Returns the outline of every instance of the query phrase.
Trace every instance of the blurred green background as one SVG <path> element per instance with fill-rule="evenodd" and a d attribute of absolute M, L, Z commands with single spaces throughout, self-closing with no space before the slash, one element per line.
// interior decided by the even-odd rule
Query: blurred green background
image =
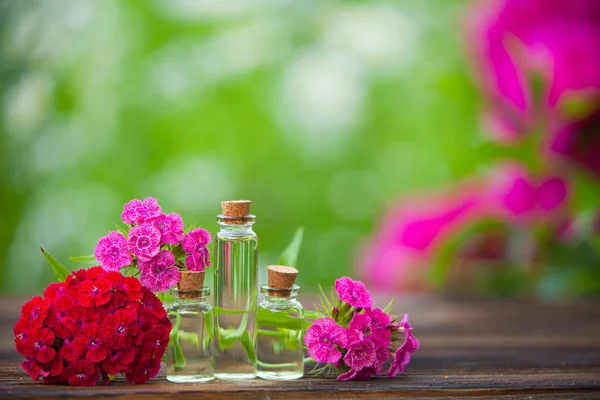
<path fill-rule="evenodd" d="M 67 261 L 69 255 L 92 254 L 97 240 L 115 227 L 125 202 L 134 198 L 156 197 L 165 212 L 179 212 L 186 223 L 196 223 L 215 233 L 221 199 L 249 198 L 257 218 L 261 266 L 275 262 L 298 226 L 305 226 L 305 241 L 298 261 L 300 286 L 328 285 L 341 275 L 353 273 L 357 246 L 374 228 L 383 207 L 406 193 L 448 185 L 476 171 L 478 165 L 463 159 L 464 149 L 482 141 L 479 96 L 474 85 L 460 24 L 467 1 L 339 1 L 317 0 L 289 1 L 102 0 L 0 1 L 0 127 L 1 131 L 0 286 L 4 292 L 37 292 L 55 278 L 39 251 L 40 245 L 73 269 L 78 266 Z"/>

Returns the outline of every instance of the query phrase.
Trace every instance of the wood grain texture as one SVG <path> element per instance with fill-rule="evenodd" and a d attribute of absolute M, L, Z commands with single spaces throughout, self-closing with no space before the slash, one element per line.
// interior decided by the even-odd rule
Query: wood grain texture
<path fill-rule="evenodd" d="M 79 388 L 49 385 L 33 382 L 19 367 L 21 358 L 14 349 L 12 330 L 24 299 L 0 299 L 0 397 L 88 399 L 92 398 L 187 399 L 226 399 L 383 398 L 503 398 L 516 399 L 533 398 L 600 398 L 600 300 L 555 304 L 509 301 L 451 300 L 434 297 L 397 298 L 394 309 L 398 312 L 409 312 L 422 348 L 415 355 L 406 372 L 393 380 L 384 377 L 361 382 L 338 382 L 333 379 L 311 376 L 310 371 L 304 379 L 282 383 L 257 379 L 237 382 L 216 380 L 212 382 L 194 385 L 169 383 L 164 378 L 164 370 L 151 382 L 141 385 L 129 385 L 121 377 L 109 387 Z M 389 295 L 376 296 L 376 303 L 384 305 Z M 304 304 L 311 304 L 310 300 L 304 299 Z"/>

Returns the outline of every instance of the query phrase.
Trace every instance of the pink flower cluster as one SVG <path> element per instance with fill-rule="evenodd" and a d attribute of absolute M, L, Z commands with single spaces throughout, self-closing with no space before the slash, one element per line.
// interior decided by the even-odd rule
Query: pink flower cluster
<path fill-rule="evenodd" d="M 156 199 L 149 197 L 142 201 L 135 199 L 125 204 L 122 216 L 122 221 L 131 226 L 126 237 L 123 233 L 115 231 L 100 239 L 95 250 L 95 256 L 105 271 L 119 271 L 122 267 L 137 266 L 140 273 L 140 279 L 144 285 L 154 292 L 161 292 L 177 284 L 180 278 L 179 270 L 185 267 L 189 270 L 204 271 L 205 267 L 210 266 L 210 254 L 207 246 L 211 240 L 210 233 L 202 228 L 196 228 L 184 235 L 184 225 L 179 213 L 163 214 L 161 208 Z"/>
<path fill-rule="evenodd" d="M 419 343 L 412 333 L 412 328 L 408 321 L 408 315 L 398 322 L 399 318 L 394 318 L 379 308 L 373 308 L 373 301 L 370 293 L 362 282 L 353 280 L 347 277 L 342 277 L 335 282 L 335 289 L 338 297 L 337 304 L 327 317 L 317 319 L 307 330 L 304 339 L 310 356 L 316 361 L 333 365 L 341 372 L 337 380 L 365 379 L 383 372 L 386 361 L 393 358 L 386 375 L 392 377 L 403 371 L 413 353 L 419 349 Z"/>

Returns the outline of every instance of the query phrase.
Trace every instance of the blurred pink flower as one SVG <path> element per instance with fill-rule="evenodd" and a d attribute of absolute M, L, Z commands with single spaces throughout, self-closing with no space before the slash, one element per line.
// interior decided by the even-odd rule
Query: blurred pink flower
<path fill-rule="evenodd" d="M 473 13 L 471 37 L 475 40 L 474 46 L 480 72 L 492 106 L 491 120 L 495 126 L 500 127 L 505 137 L 514 139 L 523 133 L 531 115 L 533 96 L 530 90 L 530 78 L 534 72 L 543 78 L 542 93 L 544 104 L 548 109 L 556 109 L 565 96 L 580 90 L 600 90 L 600 3 L 596 0 L 497 0 L 478 4 Z"/>
<path fill-rule="evenodd" d="M 533 177 L 524 167 L 516 163 L 506 163 L 499 166 L 494 175 L 477 183 L 472 182 L 446 193 L 436 193 L 426 198 L 415 198 L 407 200 L 392 210 L 384 213 L 383 221 L 371 237 L 358 252 L 358 274 L 362 280 L 379 289 L 398 290 L 421 290 L 426 288 L 428 270 L 437 260 L 440 250 L 449 243 L 452 238 L 481 221 L 492 220 L 512 225 L 530 225 L 540 223 L 554 225 L 564 220 L 568 195 L 568 184 L 563 178 L 556 176 Z M 468 254 L 481 254 L 480 250 L 500 256 L 497 251 L 504 251 L 503 241 L 471 241 L 460 245 L 485 244 L 485 249 L 466 248 Z"/>
<path fill-rule="evenodd" d="M 406 201 L 384 212 L 381 223 L 376 232 L 361 248 L 358 255 L 358 273 L 361 279 L 380 289 L 393 289 L 418 290 L 424 288 L 426 270 L 442 245 L 454 234 L 478 218 L 484 212 L 483 199 L 485 188 L 481 185 L 468 184 L 451 193 L 436 193 L 428 197 L 414 198 Z"/>
<path fill-rule="evenodd" d="M 514 223 L 521 222 L 529 223 L 538 221 L 547 222 L 554 218 L 556 214 L 560 214 L 561 208 L 565 204 L 568 197 L 568 184 L 562 177 L 549 175 L 534 178 L 522 165 L 515 163 L 504 163 L 494 177 L 490 180 L 487 197 L 484 201 L 490 205 L 491 216 L 496 216 L 503 220 L 507 220 Z"/>
<path fill-rule="evenodd" d="M 600 177 L 600 109 L 588 117 L 576 122 L 567 124 L 560 128 L 557 132 L 551 139 L 550 148 L 551 152 L 550 155 L 558 155 Z"/>

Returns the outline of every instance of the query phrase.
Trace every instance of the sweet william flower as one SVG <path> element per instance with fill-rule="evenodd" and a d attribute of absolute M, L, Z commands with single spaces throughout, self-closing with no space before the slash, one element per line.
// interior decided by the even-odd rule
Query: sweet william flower
<path fill-rule="evenodd" d="M 154 258 L 147 262 L 139 262 L 138 266 L 141 272 L 140 279 L 142 283 L 149 289 L 154 292 L 160 292 L 165 291 L 170 287 L 175 285 L 179 282 L 180 276 L 179 270 L 175 265 L 176 261 L 173 254 L 167 250 L 161 250 Z"/>
<path fill-rule="evenodd" d="M 128 241 L 129 251 L 137 257 L 139 261 L 149 261 L 157 255 L 160 251 L 161 235 L 160 231 L 152 223 L 146 222 L 131 228 Z"/>
<path fill-rule="evenodd" d="M 395 352 L 392 362 L 388 371 L 387 376 L 394 377 L 399 373 L 403 372 L 406 366 L 410 361 L 411 354 L 412 354 L 419 349 L 420 345 L 417 339 L 412 335 L 412 327 L 408 322 L 408 314 L 405 314 L 403 319 L 397 328 L 397 331 L 404 336 L 404 341 L 400 347 Z"/>
<path fill-rule="evenodd" d="M 372 307 L 373 303 L 370 292 L 368 291 L 363 283 L 359 281 L 355 281 L 348 277 L 343 277 L 335 281 L 335 289 L 340 299 L 353 307 L 362 308 Z"/>
<path fill-rule="evenodd" d="M 348 346 L 347 351 L 343 359 L 346 366 L 350 367 L 351 371 L 355 371 L 357 373 L 364 368 L 371 367 L 377 362 L 376 348 L 372 341 L 368 340 L 364 340 Z M 347 376 L 343 374 L 338 376 L 338 380 L 346 380 L 354 378 L 357 375 L 352 373 Z M 348 377 L 352 375 L 352 378 Z"/>
<path fill-rule="evenodd" d="M 134 309 L 119 309 L 111 317 L 106 320 L 102 327 L 102 334 L 104 341 L 114 348 L 126 348 L 131 346 L 133 339 L 139 330 L 137 322 L 137 315 Z"/>
<path fill-rule="evenodd" d="M 107 279 L 98 279 L 94 281 L 88 281 L 82 282 L 79 286 L 79 300 L 83 306 L 100 306 L 106 304 L 110 300 L 112 292 L 112 285 Z"/>
<path fill-rule="evenodd" d="M 183 238 L 182 242 L 182 246 L 186 254 L 192 254 L 197 253 L 201 249 L 206 247 L 211 241 L 211 237 L 210 233 L 206 230 L 202 228 L 196 228 L 187 233 Z"/>
<path fill-rule="evenodd" d="M 64 373 L 64 377 L 67 381 L 69 385 L 78 386 L 95 386 L 100 376 L 100 371 L 94 363 L 83 360 L 78 360 L 71 363 L 66 369 Z"/>
<path fill-rule="evenodd" d="M 46 328 L 31 330 L 27 339 L 24 344 L 24 353 L 27 357 L 35 360 L 40 363 L 45 363 L 50 361 L 55 357 L 56 351 L 52 346 L 54 343 L 54 334 L 50 329 Z"/>
<path fill-rule="evenodd" d="M 335 363 L 340 359 L 342 354 L 335 346 L 344 347 L 347 345 L 347 336 L 344 328 L 340 326 L 331 318 L 318 318 L 307 330 L 305 336 L 305 344 L 307 345 L 309 354 L 316 362 Z"/>
<path fill-rule="evenodd" d="M 129 252 L 127 240 L 120 232 L 112 232 L 99 240 L 95 250 L 95 257 L 101 264 L 103 269 L 107 271 L 118 271 L 123 267 L 131 264 L 133 260 Z"/>
<path fill-rule="evenodd" d="M 368 315 L 364 314 L 355 313 L 346 331 L 348 340 L 347 341 L 349 345 L 363 341 L 366 337 L 370 335 L 371 331 L 371 319 Z"/>
<path fill-rule="evenodd" d="M 134 368 L 131 369 L 126 375 L 127 380 L 134 383 L 143 383 L 147 382 L 150 378 L 154 376 L 159 372 L 160 368 L 160 358 L 151 358 L 144 361 Z"/>
<path fill-rule="evenodd" d="M 135 199 L 125 204 L 122 216 L 122 221 L 131 225 L 148 221 L 161 216 L 162 212 L 157 200 L 151 197 L 149 197 L 142 201 Z"/>
<path fill-rule="evenodd" d="M 127 348 L 117 349 L 113 350 L 102 363 L 102 366 L 108 375 L 115 375 L 122 371 L 127 370 L 129 365 L 135 358 L 135 352 L 132 348 L 128 347 Z"/>
<path fill-rule="evenodd" d="M 182 242 L 184 225 L 180 215 L 175 213 L 164 215 L 162 214 L 153 221 L 154 225 L 158 228 L 161 233 L 162 237 L 161 244 L 178 244 L 181 240 Z"/>
<path fill-rule="evenodd" d="M 36 296 L 22 306 L 22 316 L 34 323 L 41 325 L 45 319 L 48 313 L 51 303 L 49 299 L 44 299 L 40 296 Z"/>
<path fill-rule="evenodd" d="M 386 327 L 391 323 L 391 318 L 389 315 L 379 308 L 369 309 L 365 310 L 365 314 L 370 317 L 370 321 L 371 339 L 378 348 L 386 348 L 389 346 L 391 334 L 390 330 Z"/>
<path fill-rule="evenodd" d="M 201 271 L 199 272 L 205 271 L 205 267 L 210 266 L 210 254 L 208 249 L 204 247 L 199 249 L 195 252 L 191 254 L 186 257 L 186 267 L 191 271 Z"/>

